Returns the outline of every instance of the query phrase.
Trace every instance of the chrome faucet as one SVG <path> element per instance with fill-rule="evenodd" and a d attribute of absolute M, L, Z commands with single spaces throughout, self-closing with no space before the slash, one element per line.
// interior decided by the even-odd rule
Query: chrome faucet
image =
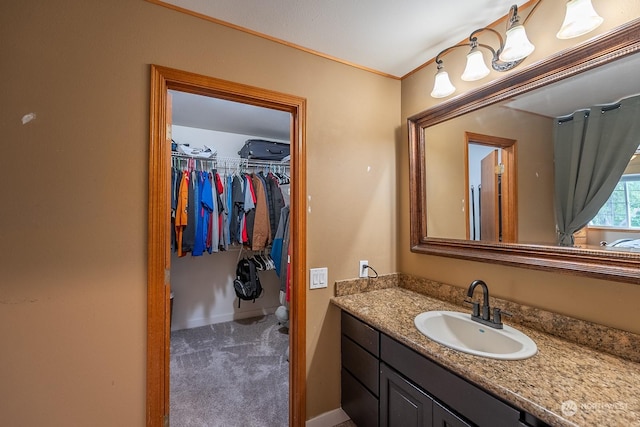
<path fill-rule="evenodd" d="M 470 299 L 473 295 L 474 291 L 477 286 L 481 287 L 483 291 L 483 300 L 482 307 L 480 307 L 480 303 L 470 300 L 464 301 L 473 305 L 473 311 L 471 317 L 471 319 L 493 328 L 500 329 L 504 328 L 501 319 L 503 314 L 509 314 L 505 312 L 501 312 L 500 308 L 493 308 L 493 320 L 490 315 L 491 309 L 489 303 L 489 294 L 488 287 L 484 281 L 480 280 L 474 280 L 470 285 L 467 292 L 467 295 Z"/>

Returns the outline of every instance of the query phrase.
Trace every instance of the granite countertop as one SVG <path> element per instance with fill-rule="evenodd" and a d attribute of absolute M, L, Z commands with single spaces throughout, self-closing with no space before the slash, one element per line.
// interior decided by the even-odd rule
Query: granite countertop
<path fill-rule="evenodd" d="M 470 309 L 400 287 L 395 286 L 382 289 L 334 297 L 331 302 L 395 339 L 515 406 L 554 426 L 609 426 L 640 427 L 640 364 L 632 361 L 596 350 L 525 326 L 504 321 L 522 331 L 535 341 L 538 347 L 538 353 L 529 359 L 514 361 L 495 360 L 466 354 L 441 345 L 421 334 L 414 325 L 414 317 L 423 311 L 442 310 L 470 312 Z"/>

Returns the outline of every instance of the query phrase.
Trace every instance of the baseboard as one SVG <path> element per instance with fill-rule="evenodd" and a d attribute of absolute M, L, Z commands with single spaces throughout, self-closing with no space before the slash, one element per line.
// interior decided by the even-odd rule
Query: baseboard
<path fill-rule="evenodd" d="M 332 427 L 345 422 L 349 420 L 349 416 L 341 409 L 343 408 L 339 408 L 334 410 L 324 413 L 312 419 L 306 421 L 306 427 Z"/>
<path fill-rule="evenodd" d="M 175 331 L 185 329 L 189 329 L 204 326 L 235 320 L 261 316 L 275 313 L 276 307 L 265 307 L 252 310 L 208 316 L 209 317 L 194 319 L 189 319 L 185 322 L 178 324 L 173 324 L 170 330 Z"/>

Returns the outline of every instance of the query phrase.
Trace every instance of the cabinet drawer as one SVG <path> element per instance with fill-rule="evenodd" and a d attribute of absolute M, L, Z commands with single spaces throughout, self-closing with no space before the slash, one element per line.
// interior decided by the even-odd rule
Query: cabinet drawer
<path fill-rule="evenodd" d="M 372 394 L 357 380 L 346 370 L 342 368 L 341 373 L 341 404 L 342 408 L 356 424 L 359 427 L 378 427 L 378 418 L 379 412 L 378 403 L 378 399 Z"/>
<path fill-rule="evenodd" d="M 379 347 L 380 333 L 376 330 L 346 312 L 342 311 L 341 318 L 341 324 L 342 334 L 347 336 L 364 348 L 372 354 L 377 357 L 379 356 Z"/>
<path fill-rule="evenodd" d="M 379 393 L 379 360 L 355 343 L 349 338 L 343 335 L 341 341 L 342 363 L 342 367 L 346 369 L 357 379 L 362 383 L 377 397 Z"/>
<path fill-rule="evenodd" d="M 468 382 L 409 348 L 382 334 L 381 339 L 381 359 L 403 375 L 410 379 L 437 399 L 443 402 L 454 411 L 471 420 L 480 427 L 487 427 L 518 426 L 520 421 L 520 412 L 486 392 Z"/>

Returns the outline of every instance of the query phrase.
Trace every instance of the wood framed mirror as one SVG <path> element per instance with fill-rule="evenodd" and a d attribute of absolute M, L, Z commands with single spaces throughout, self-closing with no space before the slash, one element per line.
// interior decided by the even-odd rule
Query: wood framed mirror
<path fill-rule="evenodd" d="M 468 224 L 468 198 L 462 196 L 462 210 L 460 197 L 454 196 L 449 201 L 438 199 L 429 189 L 435 179 L 429 177 L 430 166 L 428 143 L 435 137 L 428 132 L 437 125 L 473 114 L 483 114 L 484 109 L 540 89 L 547 90 L 554 84 L 616 62 L 640 56 L 640 20 L 634 20 L 566 51 L 563 51 L 479 88 L 453 98 L 409 118 L 410 196 L 411 233 L 410 240 L 412 252 L 442 256 L 557 272 L 631 283 L 640 284 L 640 251 L 618 251 L 588 246 L 576 247 L 558 246 L 555 242 L 554 230 L 542 242 L 526 239 L 526 233 L 520 233 L 515 243 L 508 240 L 487 241 L 470 239 L 468 230 L 465 238 L 465 223 Z M 453 236 L 438 232 L 433 217 L 429 218 L 430 208 L 442 202 L 454 205 L 463 219 L 460 234 Z M 552 228 L 555 224 L 552 211 L 549 215 Z M 518 161 L 518 167 L 524 166 L 526 159 Z M 469 129 L 460 129 L 462 135 Z M 518 202 L 524 198 L 519 194 Z M 523 210 L 521 205 L 515 209 Z M 553 195 L 550 199 L 553 205 Z"/>

